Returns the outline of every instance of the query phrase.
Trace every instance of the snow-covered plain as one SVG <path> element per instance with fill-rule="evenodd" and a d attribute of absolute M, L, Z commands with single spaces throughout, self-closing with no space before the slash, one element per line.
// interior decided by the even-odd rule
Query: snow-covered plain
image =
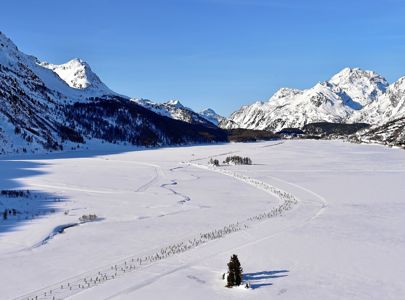
<path fill-rule="evenodd" d="M 405 154 L 403 150 L 374 145 L 358 145 L 334 141 L 287 141 L 184 147 L 127 152 L 119 148 L 81 152 L 63 153 L 33 157 L 11 157 L 1 160 L 0 190 L 28 190 L 39 197 L 26 199 L 0 199 L 0 212 L 12 201 L 22 212 L 27 205 L 34 218 L 11 217 L 0 223 L 0 265 L 1 299 L 56 299 L 68 297 L 72 299 L 392 299 L 405 299 L 405 199 Z M 227 289 L 221 277 L 226 270 L 226 264 L 233 253 L 238 254 L 247 280 L 253 288 Z M 254 164 L 250 166 L 235 166 L 207 167 L 208 158 L 216 156 L 221 162 L 229 154 L 249 156 Z M 77 223 L 83 214 L 97 214 L 99 220 L 68 228 L 61 234 L 51 235 L 58 226 Z M 178 254 L 168 255 L 168 249 L 181 250 Z"/>

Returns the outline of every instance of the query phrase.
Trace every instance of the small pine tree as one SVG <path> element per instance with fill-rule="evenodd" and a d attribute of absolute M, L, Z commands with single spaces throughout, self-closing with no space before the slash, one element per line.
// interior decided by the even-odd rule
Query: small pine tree
<path fill-rule="evenodd" d="M 3 220 L 7 220 L 8 214 L 7 210 L 5 209 L 3 213 Z"/>
<path fill-rule="evenodd" d="M 219 166 L 219 160 L 218 159 L 214 159 L 210 158 L 209 163 L 211 165 L 215 166 Z"/>
<path fill-rule="evenodd" d="M 228 264 L 228 268 L 227 287 L 238 286 L 241 284 L 242 280 L 242 274 L 243 270 L 236 254 L 232 255 L 229 263 Z"/>

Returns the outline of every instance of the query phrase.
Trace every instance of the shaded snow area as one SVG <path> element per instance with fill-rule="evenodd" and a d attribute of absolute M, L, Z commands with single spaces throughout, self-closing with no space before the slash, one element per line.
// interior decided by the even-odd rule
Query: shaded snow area
<path fill-rule="evenodd" d="M 361 145 L 332 141 L 292 141 L 166 148 L 127 152 L 129 148 L 115 148 L 37 156 L 17 156 L 0 159 L 0 249 L 0 265 L 1 299 L 276 299 L 403 299 L 405 292 L 404 274 L 405 230 L 405 151 L 374 145 Z M 243 283 L 249 282 L 250 288 L 226 288 L 222 275 L 232 254 L 237 254 L 244 270 Z M 252 158 L 253 165 L 223 165 L 222 161 L 231 154 Z M 208 165 L 210 158 L 218 159 L 220 166 Z"/>

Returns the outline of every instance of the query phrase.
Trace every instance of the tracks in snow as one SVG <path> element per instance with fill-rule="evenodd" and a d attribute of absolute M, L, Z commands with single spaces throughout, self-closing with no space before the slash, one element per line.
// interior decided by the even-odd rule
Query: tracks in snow
<path fill-rule="evenodd" d="M 99 285 L 103 283 L 120 277 L 130 272 L 141 269 L 154 263 L 177 254 L 183 253 L 211 241 L 223 238 L 233 233 L 246 229 L 251 225 L 262 220 L 278 216 L 291 209 L 299 201 L 294 197 L 296 196 L 253 178 L 234 173 L 226 173 L 226 174 L 262 190 L 278 198 L 280 202 L 279 205 L 267 212 L 261 213 L 241 221 L 236 222 L 208 232 L 201 233 L 195 236 L 159 249 L 149 250 L 149 253 L 135 255 L 115 263 L 79 275 L 17 298 L 22 299 L 48 300 L 63 299 L 72 296 L 82 291 Z M 205 169 L 210 169 L 204 166 L 193 163 L 188 163 L 190 165 Z"/>

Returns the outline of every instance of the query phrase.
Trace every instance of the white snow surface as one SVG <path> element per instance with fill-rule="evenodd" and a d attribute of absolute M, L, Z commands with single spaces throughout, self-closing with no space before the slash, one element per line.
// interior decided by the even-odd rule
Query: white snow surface
<path fill-rule="evenodd" d="M 28 189 L 39 197 L 26 199 L 0 197 L 0 211 L 13 205 L 27 214 L 0 221 L 0 275 L 2 299 L 54 299 L 175 299 L 404 299 L 405 202 L 402 196 L 405 191 L 405 154 L 403 150 L 374 145 L 360 145 L 334 141 L 291 140 L 283 143 L 273 142 L 166 148 L 143 151 L 129 151 L 130 147 L 98 148 L 84 152 L 62 153 L 39 156 L 8 156 L 1 160 L 0 190 Z M 225 288 L 222 278 L 230 255 L 238 254 L 245 276 L 253 288 Z M 253 161 L 252 166 L 234 166 L 208 167 L 210 156 L 222 161 L 229 155 L 249 156 Z M 83 214 L 97 214 L 98 221 L 67 228 L 63 234 L 51 235 L 58 226 L 76 223 Z M 179 245 L 187 246 L 181 253 L 165 256 L 169 249 L 179 249 Z M 217 234 L 214 240 L 203 239 L 204 233 Z M 150 257 L 160 253 L 161 258 L 150 262 Z M 140 266 L 137 259 L 147 257 Z"/>

